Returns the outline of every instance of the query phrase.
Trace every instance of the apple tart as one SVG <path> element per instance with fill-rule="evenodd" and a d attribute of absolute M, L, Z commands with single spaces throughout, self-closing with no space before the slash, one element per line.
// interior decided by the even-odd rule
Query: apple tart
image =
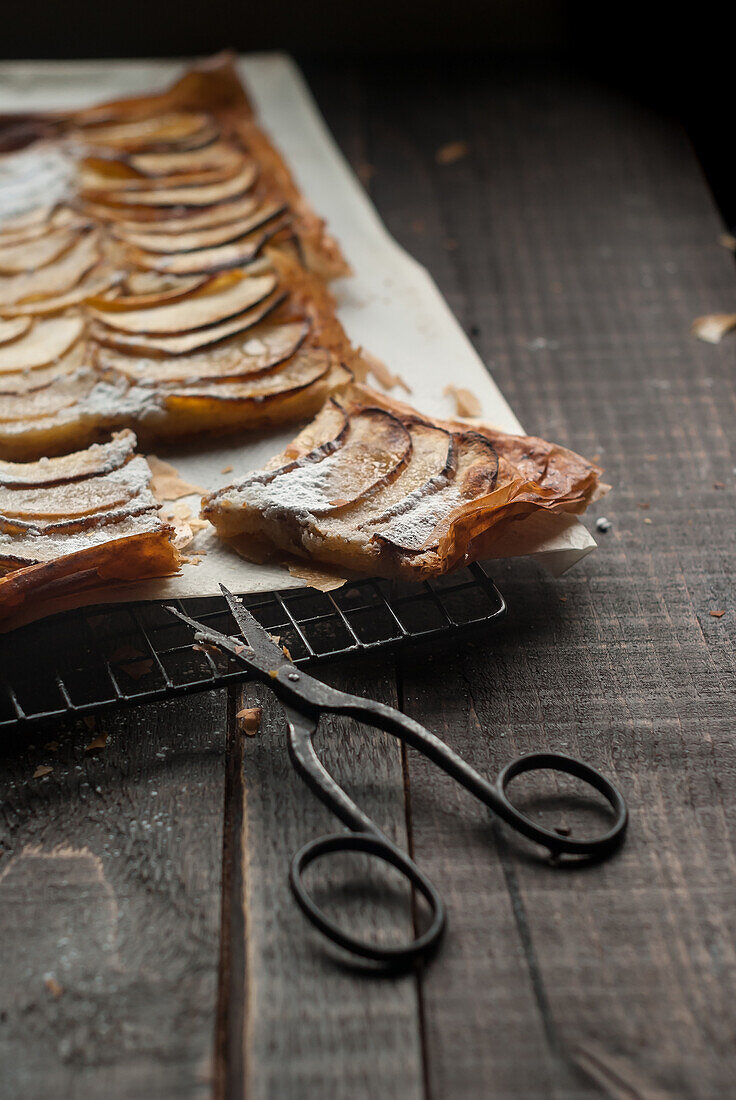
<path fill-rule="evenodd" d="M 117 433 L 106 444 L 94 444 L 87 450 L 29 463 L 0 461 L 0 629 L 7 629 L 23 618 L 33 617 L 37 608 L 51 609 L 57 600 L 90 590 L 102 589 L 111 583 L 166 576 L 176 572 L 181 561 L 172 541 L 173 529 L 159 518 L 158 503 L 148 487 L 152 474 L 144 457 L 135 454 L 136 437 L 128 430 Z"/>
<path fill-rule="evenodd" d="M 230 60 L 221 58 L 192 69 L 167 92 L 63 115 L 7 116 L 0 123 L 0 172 L 0 458 L 29 460 L 82 447 L 123 427 L 133 428 L 144 444 L 167 437 L 261 427 L 314 415 L 328 395 L 364 368 L 338 321 L 325 278 L 347 272 L 340 250 L 298 191 L 284 163 L 259 126 Z"/>
<path fill-rule="evenodd" d="M 570 451 L 535 438 L 509 435 L 485 425 L 433 420 L 358 383 L 331 398 L 310 425 L 263 469 L 203 498 L 203 515 L 243 556 L 256 561 L 297 558 L 351 572 L 416 580 L 443 574 L 479 558 L 488 558 L 509 524 L 538 510 L 581 513 L 598 490 L 600 470 Z"/>

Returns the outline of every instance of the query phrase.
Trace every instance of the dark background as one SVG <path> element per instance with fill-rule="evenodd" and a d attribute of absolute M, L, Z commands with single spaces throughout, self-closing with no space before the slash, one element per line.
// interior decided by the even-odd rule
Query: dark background
<path fill-rule="evenodd" d="M 343 66 L 380 65 L 389 70 L 401 65 L 408 78 L 435 69 L 438 87 L 471 69 L 518 57 L 523 64 L 554 58 L 633 93 L 636 97 L 682 119 L 692 136 L 728 224 L 736 224 L 736 170 L 732 167 L 733 119 L 734 18 L 726 16 L 727 4 L 664 5 L 647 3 L 610 5 L 559 0 L 317 0 L 262 0 L 258 2 L 143 0 L 4 0 L 0 52 L 4 59 L 183 56 L 204 55 L 228 47 L 243 51 L 279 48 L 292 52 L 309 73 L 310 64 Z"/>

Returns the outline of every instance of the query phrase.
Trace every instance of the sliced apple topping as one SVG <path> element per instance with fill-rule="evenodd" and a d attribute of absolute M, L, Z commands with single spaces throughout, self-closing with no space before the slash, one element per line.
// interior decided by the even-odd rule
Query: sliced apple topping
<path fill-rule="evenodd" d="M 411 460 L 402 470 L 399 476 L 381 488 L 364 507 L 343 509 L 335 521 L 356 530 L 371 533 L 394 517 L 410 510 L 416 500 L 427 496 L 446 486 L 454 475 L 457 459 L 454 435 L 441 427 L 421 422 L 407 424 L 412 443 Z"/>
<path fill-rule="evenodd" d="M 27 333 L 16 340 L 0 347 L 0 375 L 9 372 L 31 370 L 53 363 L 66 353 L 80 337 L 84 329 L 84 320 L 79 317 L 62 317 L 38 321 Z"/>
<path fill-rule="evenodd" d="M 283 291 L 277 290 L 255 306 L 222 323 L 200 328 L 182 335 L 161 336 L 135 335 L 119 332 L 95 322 L 90 329 L 90 336 L 103 345 L 131 354 L 163 356 L 187 356 L 201 348 L 208 347 L 255 326 L 284 301 L 285 295 Z M 102 355 L 98 360 L 103 367 L 107 361 Z"/>
<path fill-rule="evenodd" d="M 31 227 L 41 225 L 45 226 L 53 212 L 53 205 L 41 205 L 17 215 L 4 219 L 0 225 L 0 234 L 11 234 L 23 231 Z"/>
<path fill-rule="evenodd" d="M 46 234 L 33 241 L 4 245 L 0 241 L 0 275 L 11 275 L 31 271 L 43 267 L 60 257 L 78 238 L 75 230 L 62 229 Z"/>
<path fill-rule="evenodd" d="M 350 419 L 348 431 L 340 438 L 340 445 L 324 445 L 282 468 L 247 479 L 225 493 L 231 502 L 242 502 L 249 507 L 269 512 L 273 509 L 290 514 L 301 521 L 307 517 L 334 511 L 371 495 L 397 475 L 407 461 L 411 450 L 410 434 L 400 420 L 380 409 L 366 409 Z"/>
<path fill-rule="evenodd" d="M 91 309 L 91 314 L 111 327 L 126 332 L 163 334 L 184 332 L 222 321 L 237 314 L 263 300 L 276 288 L 276 276 L 269 275 L 253 277 L 243 277 L 228 285 L 223 290 L 207 293 L 196 293 L 180 301 L 148 309 L 113 312 Z"/>
<path fill-rule="evenodd" d="M 172 255 L 146 252 L 140 249 L 131 247 L 127 251 L 129 258 L 141 268 L 176 274 L 184 274 L 219 271 L 229 268 L 246 265 L 256 257 L 268 240 L 288 225 L 289 218 L 280 218 L 242 237 L 238 240 L 215 248 L 186 252 L 176 253 Z"/>
<path fill-rule="evenodd" d="M 76 285 L 82 278 L 100 260 L 99 236 L 95 231 L 84 236 L 58 260 L 45 266 L 36 271 L 0 278 L 0 308 L 5 306 L 27 301 L 32 298 L 40 298 L 64 293 Z"/>
<path fill-rule="evenodd" d="M 172 398 L 205 398 L 217 401 L 237 401 L 256 402 L 297 391 L 323 378 L 329 371 L 333 361 L 329 353 L 323 349 L 307 348 L 299 352 L 283 365 L 281 370 L 243 381 L 206 382 L 203 378 L 184 388 L 174 388 L 163 392 L 168 404 Z"/>
<path fill-rule="evenodd" d="M 184 233 L 155 232 L 141 233 L 117 229 L 117 235 L 127 243 L 147 251 L 157 253 L 176 253 L 189 252 L 229 243 L 242 237 L 263 225 L 284 211 L 285 207 L 282 202 L 266 202 L 247 216 L 234 222 Z"/>
<path fill-rule="evenodd" d="M 295 354 L 308 334 L 309 327 L 304 321 L 277 325 L 264 324 L 251 329 L 240 338 L 198 354 L 167 359 L 143 359 L 105 349 L 98 350 L 97 363 L 101 370 L 112 370 L 144 385 L 167 385 L 173 383 L 193 384 L 205 380 L 225 380 L 267 372 Z"/>
<path fill-rule="evenodd" d="M 117 193 L 126 192 L 147 193 L 168 188 L 191 187 L 221 184 L 232 178 L 239 170 L 239 163 L 218 168 L 212 168 L 164 177 L 150 177 L 140 172 L 130 165 L 122 162 L 96 161 L 92 157 L 84 162 L 80 178 L 80 185 L 83 193 L 100 195 L 105 192 L 105 201 L 115 202 Z"/>
<path fill-rule="evenodd" d="M 0 347 L 7 344 L 11 343 L 28 332 L 32 323 L 30 319 L 21 317 L 13 319 L 0 319 Z"/>
<path fill-rule="evenodd" d="M 195 208 L 183 214 L 176 208 L 124 209 L 88 205 L 88 209 L 97 217 L 109 222 L 118 232 L 170 234 L 188 233 L 202 229 L 207 229 L 241 220 L 255 211 L 262 202 L 256 195 L 247 194 L 240 198 L 200 209 Z"/>
<path fill-rule="evenodd" d="M 203 113 L 187 112 L 172 112 L 148 118 L 86 127 L 80 134 L 86 145 L 108 147 L 124 151 L 137 151 L 153 146 L 174 144 L 198 139 L 204 133 L 208 133 L 211 128 L 211 117 Z"/>
<path fill-rule="evenodd" d="M 24 394 L 16 394 L 0 396 L 0 422 L 28 421 L 52 417 L 60 411 L 74 406 L 90 393 L 94 386 L 94 378 L 90 372 L 79 372 L 69 376 L 65 375 L 44 388 Z"/>
<path fill-rule="evenodd" d="M 215 430 L 229 431 L 309 416 L 350 376 L 341 359 L 360 365 L 335 316 L 333 300 L 320 280 L 301 265 L 338 254 L 291 180 L 287 168 L 254 123 L 243 89 L 229 65 L 194 70 L 169 93 L 45 118 L 43 136 L 3 160 L 0 171 L 0 207 L 10 216 L 0 221 L 0 454 L 4 460 L 31 458 L 81 446 L 113 428 L 133 424 L 148 441 Z"/>
<path fill-rule="evenodd" d="M 346 413 L 332 398 L 324 406 L 311 423 L 306 426 L 285 450 L 284 458 L 296 460 L 312 452 L 324 448 L 331 450 L 342 444 L 343 438 L 349 427 L 349 421 Z M 281 465 L 281 456 L 277 456 L 266 468 L 278 469 Z"/>
<path fill-rule="evenodd" d="M 376 530 L 373 537 L 406 553 L 418 553 L 436 546 L 450 516 L 465 503 L 487 495 L 494 487 L 498 470 L 498 458 L 491 443 L 479 434 L 469 432 L 456 435 L 457 458 L 453 478 L 434 492 L 421 492 L 407 502 L 408 507 L 394 510 Z"/>
<path fill-rule="evenodd" d="M 250 189 L 257 179 L 258 169 L 254 161 L 248 159 L 236 175 L 222 182 L 189 187 L 173 187 L 141 192 L 116 192 L 113 199 L 106 191 L 83 191 L 83 196 L 97 203 L 101 201 L 119 206 L 207 206 L 240 196 Z"/>
<path fill-rule="evenodd" d="M 54 458 L 46 458 L 30 463 L 19 463 L 0 461 L 0 486 L 44 486 L 77 481 L 88 477 L 104 475 L 124 465 L 133 454 L 137 440 L 133 432 L 124 430 L 114 434 L 109 442 L 102 444 L 94 444 L 88 449 Z"/>
<path fill-rule="evenodd" d="M 94 309 L 110 311 L 137 310 L 179 300 L 208 284 L 213 276 L 203 275 L 177 277 L 160 274 L 156 272 L 135 272 L 126 278 L 123 286 L 116 287 L 114 292 L 105 296 L 95 295 L 88 300 L 88 305 Z"/>
<path fill-rule="evenodd" d="M 0 514 L 10 519 L 30 520 L 37 524 L 77 518 L 122 507 L 135 497 L 138 503 L 151 508 L 155 503 L 153 497 L 148 494 L 149 468 L 145 459 L 137 455 L 120 468 L 105 474 L 50 486 L 16 487 L 0 487 Z"/>
<path fill-rule="evenodd" d="M 123 278 L 123 272 L 110 268 L 103 262 L 94 267 L 79 283 L 64 293 L 37 299 L 4 308 L 6 316 L 30 321 L 33 316 L 46 316 L 57 313 L 85 302 L 94 300 L 117 284 Z"/>
<path fill-rule="evenodd" d="M 186 174 L 200 170 L 234 168 L 240 165 L 244 158 L 244 153 L 230 143 L 223 141 L 218 141 L 199 149 L 180 152 L 145 153 L 128 156 L 128 163 L 137 171 L 149 177 L 168 177 L 175 174 Z"/>
<path fill-rule="evenodd" d="M 88 356 L 88 352 L 84 341 L 80 341 L 54 363 L 45 367 L 15 371 L 0 372 L 0 395 L 22 394 L 28 394 L 47 387 L 57 380 L 78 370 L 83 367 Z"/>

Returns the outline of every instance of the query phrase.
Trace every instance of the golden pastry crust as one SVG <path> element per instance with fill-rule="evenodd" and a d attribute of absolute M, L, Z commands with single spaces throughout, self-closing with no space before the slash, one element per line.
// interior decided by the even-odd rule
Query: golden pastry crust
<path fill-rule="evenodd" d="M 75 453 L 31 463 L 0 462 L 0 630 L 6 630 L 48 611 L 57 599 L 99 589 L 101 598 L 109 584 L 170 575 L 178 570 L 180 557 L 172 542 L 173 529 L 158 517 L 158 504 L 149 490 L 151 472 L 145 459 L 135 455 L 136 438 L 131 431 L 122 431 L 105 444 Z"/>
<path fill-rule="evenodd" d="M 443 574 L 479 558 L 488 557 L 510 523 L 539 510 L 574 513 L 582 512 L 598 490 L 600 470 L 574 453 L 532 437 L 512 436 L 486 426 L 423 417 L 410 407 L 356 383 L 332 398 L 305 430 L 261 471 L 203 498 L 203 514 L 244 556 L 259 560 L 301 557 L 345 571 L 417 580 Z"/>
<path fill-rule="evenodd" d="M 0 220 L 0 458 L 22 460 L 57 454 L 106 438 L 112 430 L 131 426 L 145 443 L 175 436 L 258 428 L 313 415 L 327 396 L 353 374 L 363 377 L 365 365 L 344 334 L 324 279 L 348 271 L 339 250 L 298 190 L 282 158 L 259 127 L 230 57 L 222 56 L 192 69 L 167 91 L 70 113 L 27 116 L 21 129 L 27 146 L 10 158 L 5 208 L 31 187 L 40 206 Z M 18 127 L 8 117 L 0 122 L 0 148 L 3 133 L 18 136 Z M 304 330 L 298 341 L 290 341 L 297 324 Z"/>

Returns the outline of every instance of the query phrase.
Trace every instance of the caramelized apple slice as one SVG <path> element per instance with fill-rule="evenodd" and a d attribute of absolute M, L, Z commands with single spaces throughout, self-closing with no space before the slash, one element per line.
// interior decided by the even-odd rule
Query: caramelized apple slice
<path fill-rule="evenodd" d="M 302 521 L 310 516 L 324 514 L 369 497 L 397 475 L 407 462 L 411 451 L 411 438 L 405 426 L 393 415 L 382 410 L 368 408 L 351 417 L 347 431 L 336 450 L 323 446 L 284 468 L 260 475 L 255 475 L 227 491 L 227 499 L 264 512 L 276 510 Z"/>
<path fill-rule="evenodd" d="M 198 380 L 185 388 L 180 386 L 164 391 L 165 402 L 171 405 L 171 398 L 205 398 L 217 401 L 261 401 L 268 397 L 297 391 L 324 377 L 332 365 L 332 356 L 322 348 L 306 348 L 299 352 L 284 364 L 278 372 L 274 372 L 243 381 L 221 381 Z"/>
<path fill-rule="evenodd" d="M 378 525 L 373 537 L 383 545 L 390 545 L 403 553 L 416 554 L 437 546 L 452 514 L 474 499 L 486 496 L 494 489 L 498 472 L 498 457 L 490 442 L 474 431 L 456 434 L 457 458 L 454 476 L 446 486 L 432 493 L 421 494 L 407 502 L 410 506 L 406 509 L 389 515 L 388 522 Z"/>
<path fill-rule="evenodd" d="M 98 353 L 97 363 L 101 370 L 113 370 L 139 383 L 154 386 L 174 383 L 193 384 L 207 380 L 222 380 L 265 373 L 295 354 L 306 337 L 309 327 L 304 321 L 279 325 L 264 324 L 249 330 L 243 337 L 200 354 L 169 359 L 142 359 L 102 349 Z"/>
<path fill-rule="evenodd" d="M 28 394 L 47 387 L 58 379 L 75 371 L 83 366 L 88 353 L 85 343 L 80 341 L 57 361 L 50 365 L 45 367 L 0 373 L 0 394 L 4 395 L 21 394 Z"/>
<path fill-rule="evenodd" d="M 95 216 L 112 224 L 122 232 L 151 232 L 171 234 L 186 233 L 229 223 L 248 216 L 260 205 L 261 200 L 256 195 L 248 194 L 238 199 L 199 209 L 194 209 L 184 214 L 180 214 L 177 208 L 136 208 L 135 211 L 110 207 L 94 206 L 88 203 L 86 208 Z"/>
<path fill-rule="evenodd" d="M 145 252 L 136 248 L 128 248 L 128 255 L 133 262 L 142 268 L 175 274 L 183 274 L 220 271 L 228 268 L 244 266 L 254 259 L 269 240 L 289 224 L 289 218 L 279 218 L 263 227 L 231 243 L 214 248 L 168 255 Z"/>
<path fill-rule="evenodd" d="M 275 289 L 276 277 L 271 274 L 255 277 L 244 276 L 220 291 L 209 293 L 198 292 L 180 301 L 148 309 L 116 312 L 93 309 L 89 311 L 93 316 L 111 327 L 124 332 L 165 334 L 185 332 L 224 320 L 237 314 L 261 301 Z"/>
<path fill-rule="evenodd" d="M 344 409 L 331 398 L 320 411 L 311 423 L 306 426 L 284 451 L 284 457 L 294 460 L 301 458 L 313 451 L 325 448 L 329 451 L 342 444 L 344 436 L 348 429 L 349 421 Z M 277 456 L 267 464 L 266 469 L 278 469 L 282 464 L 280 460 L 281 456 Z"/>
<path fill-rule="evenodd" d="M 175 174 L 169 177 L 150 177 L 141 173 L 131 166 L 113 162 L 116 170 L 110 171 L 107 163 L 89 158 L 85 163 L 80 179 L 80 189 L 87 194 L 104 194 L 106 202 L 117 202 L 117 194 L 133 192 L 143 194 L 164 189 L 221 184 L 232 178 L 239 170 L 239 163 L 219 168 L 204 169 L 183 174 Z"/>
<path fill-rule="evenodd" d="M 60 257 L 76 241 L 77 233 L 73 230 L 64 229 L 45 234 L 34 241 L 11 244 L 3 246 L 0 242 L 0 275 L 11 275 L 31 271 L 45 266 Z"/>
<path fill-rule="evenodd" d="M 95 299 L 113 286 L 123 278 L 123 272 L 112 269 L 101 263 L 94 268 L 72 289 L 62 294 L 47 297 L 4 308 L 7 316 L 30 321 L 33 316 L 47 316 Z"/>
<path fill-rule="evenodd" d="M 7 344 L 11 343 L 28 332 L 31 325 L 31 319 L 20 317 L 10 320 L 0 319 L 0 347 Z"/>
<path fill-rule="evenodd" d="M 11 305 L 31 299 L 62 294 L 76 285 L 82 278 L 100 259 L 99 246 L 99 235 L 93 232 L 86 235 L 60 259 L 36 271 L 4 278 L 0 278 L 0 307 Z"/>
<path fill-rule="evenodd" d="M 0 487 L 0 513 L 7 518 L 29 521 L 40 527 L 45 523 L 77 518 L 121 508 L 134 498 L 138 504 L 154 507 L 155 500 L 148 491 L 150 472 L 146 459 L 137 455 L 121 467 L 103 475 L 49 486 L 17 487 Z"/>
<path fill-rule="evenodd" d="M 133 168 L 149 177 L 167 177 L 174 174 L 186 174 L 198 170 L 232 168 L 237 167 L 244 158 L 243 153 L 233 145 L 224 141 L 218 141 L 200 149 L 181 152 L 145 153 L 128 156 L 128 162 Z"/>
<path fill-rule="evenodd" d="M 96 295 L 88 300 L 88 305 L 94 309 L 109 311 L 120 311 L 147 308 L 181 299 L 201 288 L 211 281 L 211 277 L 206 275 L 188 276 L 180 277 L 163 275 L 156 272 L 136 272 L 126 278 L 126 292 L 112 295 L 100 296 Z M 146 287 L 140 292 L 126 293 L 134 288 L 137 292 L 139 287 Z"/>
<path fill-rule="evenodd" d="M 11 486 L 48 486 L 106 474 L 123 466 L 133 453 L 136 445 L 136 437 L 132 431 L 124 430 L 114 434 L 109 443 L 95 444 L 88 449 L 54 458 L 46 458 L 30 463 L 14 463 L 0 460 L 0 485 Z"/>
<path fill-rule="evenodd" d="M 28 333 L 11 343 L 0 347 L 0 375 L 9 372 L 31 370 L 53 363 L 68 351 L 81 335 L 84 329 L 84 320 L 78 317 L 62 317 L 38 321 Z"/>
<path fill-rule="evenodd" d="M 42 389 L 25 395 L 12 394 L 0 397 L 0 422 L 9 422 L 28 421 L 53 417 L 57 413 L 76 404 L 90 392 L 94 385 L 94 379 L 91 372 L 79 372 L 69 377 L 65 376 Z"/>
<path fill-rule="evenodd" d="M 43 205 L 3 220 L 0 224 L 0 234 L 12 234 L 40 224 L 45 225 L 51 217 L 53 210 L 53 205 Z"/>
<path fill-rule="evenodd" d="M 187 112 L 168 112 L 151 118 L 85 127 L 81 132 L 81 137 L 87 144 L 114 148 L 123 151 L 134 151 L 144 149 L 151 146 L 172 144 L 194 139 L 203 132 L 207 132 L 211 124 L 210 116 L 203 113 Z"/>
<path fill-rule="evenodd" d="M 407 424 L 412 441 L 411 460 L 396 479 L 385 486 L 368 501 L 357 506 L 339 510 L 337 518 L 342 525 L 349 525 L 371 533 L 376 526 L 384 524 L 393 518 L 409 512 L 415 502 L 445 487 L 454 475 L 457 458 L 457 450 L 452 433 L 439 427 L 422 422 Z"/>
<path fill-rule="evenodd" d="M 199 349 L 213 345 L 253 327 L 283 302 L 286 296 L 283 291 L 276 290 L 256 306 L 227 321 L 181 335 L 155 337 L 142 335 L 132 335 L 121 333 L 95 322 L 90 330 L 90 336 L 105 346 L 131 354 L 166 356 L 186 356 Z M 98 361 L 103 368 L 110 362 L 104 354 L 98 357 Z M 113 362 L 112 369 L 119 369 Z"/>
<path fill-rule="evenodd" d="M 257 208 L 248 216 L 237 221 L 218 226 L 176 234 L 157 232 L 141 233 L 121 231 L 118 226 L 117 235 L 127 243 L 149 252 L 162 253 L 183 253 L 229 243 L 248 234 L 283 212 L 285 208 L 282 202 L 268 202 Z"/>
<path fill-rule="evenodd" d="M 81 230 L 90 226 L 90 220 L 68 207 L 62 206 L 52 212 L 50 207 L 44 209 L 49 211 L 48 220 L 16 230 L 5 230 L 4 223 L 0 225 L 0 248 L 34 241 L 55 230 L 64 228 Z"/>
<path fill-rule="evenodd" d="M 178 187 L 142 192 L 115 192 L 114 206 L 207 206 L 240 196 L 251 188 L 255 182 L 258 174 L 257 166 L 253 160 L 247 160 L 240 171 L 230 179 L 217 184 L 188 187 Z M 105 192 L 85 191 L 82 196 L 93 201 L 113 204 L 110 196 Z"/>

